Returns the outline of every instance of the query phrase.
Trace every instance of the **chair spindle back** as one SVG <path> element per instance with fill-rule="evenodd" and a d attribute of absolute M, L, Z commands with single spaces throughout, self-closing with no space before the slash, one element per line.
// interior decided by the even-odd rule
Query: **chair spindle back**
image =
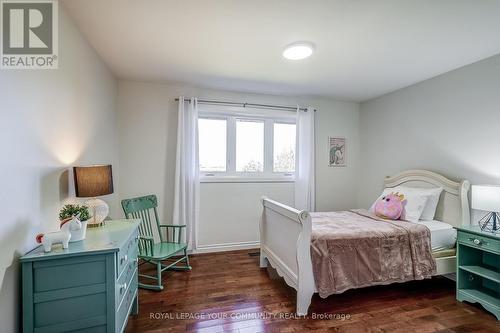
<path fill-rule="evenodd" d="M 139 226 L 139 234 L 142 238 L 139 241 L 139 253 L 143 255 L 152 255 L 153 251 L 151 247 L 151 243 L 144 238 L 154 238 L 155 229 L 162 242 L 163 240 L 163 236 L 159 229 L 159 220 L 157 210 L 157 198 L 155 194 L 146 196 L 122 200 L 122 207 L 125 213 L 127 219 L 133 218 L 142 220 Z"/>

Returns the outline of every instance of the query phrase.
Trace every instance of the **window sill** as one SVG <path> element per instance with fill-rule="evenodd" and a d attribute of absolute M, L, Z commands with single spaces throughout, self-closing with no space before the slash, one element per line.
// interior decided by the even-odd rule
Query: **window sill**
<path fill-rule="evenodd" d="M 229 177 L 206 177 L 200 178 L 200 183 L 294 183 L 296 179 L 292 178 L 259 178 L 251 177 L 253 178 L 245 177 Z"/>

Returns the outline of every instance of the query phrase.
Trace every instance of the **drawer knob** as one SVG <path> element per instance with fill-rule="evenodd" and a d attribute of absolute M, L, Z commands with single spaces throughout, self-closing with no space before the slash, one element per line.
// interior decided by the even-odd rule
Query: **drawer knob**
<path fill-rule="evenodd" d="M 128 261 L 128 257 L 126 254 L 121 260 L 121 264 L 125 263 L 124 262 Z"/>
<path fill-rule="evenodd" d="M 481 244 L 481 241 L 479 239 L 475 238 L 473 241 L 474 244 L 479 245 Z"/>
<path fill-rule="evenodd" d="M 127 283 L 124 283 L 120 285 L 120 293 L 122 293 L 126 290 L 127 286 Z"/>

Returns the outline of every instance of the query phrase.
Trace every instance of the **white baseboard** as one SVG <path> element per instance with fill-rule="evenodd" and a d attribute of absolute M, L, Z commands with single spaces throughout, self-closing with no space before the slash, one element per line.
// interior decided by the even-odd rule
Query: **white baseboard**
<path fill-rule="evenodd" d="M 240 250 L 251 249 L 260 247 L 260 241 L 254 241 L 252 242 L 242 242 L 230 243 L 216 244 L 202 245 L 198 245 L 197 249 L 191 252 L 194 253 L 201 253 L 222 252 L 227 251 Z"/>

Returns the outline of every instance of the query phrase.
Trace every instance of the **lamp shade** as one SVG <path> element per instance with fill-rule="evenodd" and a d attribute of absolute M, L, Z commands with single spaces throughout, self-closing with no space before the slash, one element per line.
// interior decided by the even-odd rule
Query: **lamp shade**
<path fill-rule="evenodd" d="M 73 168 L 76 197 L 95 197 L 113 193 L 112 165 L 97 165 L 95 166 L 91 166 L 75 167 Z"/>
<path fill-rule="evenodd" d="M 474 185 L 471 187 L 472 191 L 471 205 L 473 209 L 481 210 L 491 212 L 500 212 L 500 186 L 486 185 Z"/>

